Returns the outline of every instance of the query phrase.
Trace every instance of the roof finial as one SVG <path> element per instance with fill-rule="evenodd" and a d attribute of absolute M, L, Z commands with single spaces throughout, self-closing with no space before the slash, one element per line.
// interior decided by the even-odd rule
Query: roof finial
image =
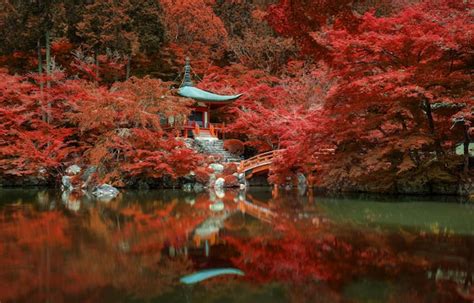
<path fill-rule="evenodd" d="M 193 86 L 193 83 L 191 79 L 191 70 L 190 61 L 189 57 L 186 57 L 185 65 L 184 70 L 184 78 L 182 84 L 182 86 Z"/>

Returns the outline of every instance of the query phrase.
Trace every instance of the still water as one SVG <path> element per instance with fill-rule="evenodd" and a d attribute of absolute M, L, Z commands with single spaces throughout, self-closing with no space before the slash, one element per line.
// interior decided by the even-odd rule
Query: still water
<path fill-rule="evenodd" d="M 189 194 L 178 191 L 164 191 L 126 192 L 113 201 L 97 201 L 86 198 L 66 197 L 55 191 L 37 190 L 0 189 L 0 302 L 273 302 L 474 302 L 474 204 L 458 201 L 454 198 L 404 197 L 310 197 L 301 197 L 296 193 L 282 193 L 275 198 L 268 189 L 253 189 L 247 193 L 227 192 L 219 197 L 207 193 Z"/>

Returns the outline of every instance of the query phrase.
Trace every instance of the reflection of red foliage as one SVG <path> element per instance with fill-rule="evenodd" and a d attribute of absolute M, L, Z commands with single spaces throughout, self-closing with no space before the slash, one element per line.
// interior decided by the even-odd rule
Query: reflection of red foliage
<path fill-rule="evenodd" d="M 376 269 L 382 269 L 389 275 L 396 274 L 407 262 L 409 266 L 418 266 L 424 263 L 416 258 L 411 260 L 398 256 L 395 249 L 378 236 L 370 235 L 366 237 L 361 237 L 356 241 L 352 238 L 346 238 L 343 234 L 339 236 L 334 235 L 334 227 L 329 226 L 323 227 L 310 222 L 296 222 L 291 219 L 280 217 L 274 227 L 278 232 L 272 234 L 262 235 L 256 238 L 241 238 L 226 236 L 225 240 L 239 251 L 240 255 L 233 259 L 235 266 L 246 272 L 246 278 L 263 283 L 271 281 L 278 281 L 298 284 L 316 280 L 325 280 L 338 283 L 350 278 L 355 274 L 359 274 Z"/>
<path fill-rule="evenodd" d="M 69 228 L 69 223 L 62 213 L 56 211 L 41 213 L 36 213 L 28 208 L 22 209 L 18 208 L 10 215 L 3 213 L 0 216 L 0 268 L 1 272 L 0 279 L 0 292 L 2 300 L 15 300 L 45 285 L 45 274 L 37 269 L 44 270 L 44 263 L 46 255 L 49 254 L 49 258 L 54 260 L 54 264 L 60 265 L 63 264 L 59 260 L 65 249 L 69 248 L 71 244 L 71 240 L 67 232 Z M 50 282 L 55 284 L 60 283 L 56 277 L 52 277 Z"/>

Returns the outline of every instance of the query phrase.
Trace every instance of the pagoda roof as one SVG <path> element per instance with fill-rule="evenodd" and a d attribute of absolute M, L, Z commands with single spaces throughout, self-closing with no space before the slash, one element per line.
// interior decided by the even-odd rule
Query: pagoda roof
<path fill-rule="evenodd" d="M 190 98 L 201 101 L 207 102 L 224 103 L 231 102 L 239 98 L 243 94 L 231 95 L 221 95 L 212 93 L 192 86 L 183 86 L 179 88 L 178 93 L 180 96 Z"/>
<path fill-rule="evenodd" d="M 191 70 L 190 61 L 187 56 L 185 63 L 184 71 L 184 75 L 182 83 L 178 91 L 178 94 L 183 97 L 191 98 L 195 100 L 199 101 L 224 104 L 235 100 L 239 98 L 243 94 L 231 95 L 222 95 L 216 94 L 194 87 L 193 82 L 191 78 Z"/>

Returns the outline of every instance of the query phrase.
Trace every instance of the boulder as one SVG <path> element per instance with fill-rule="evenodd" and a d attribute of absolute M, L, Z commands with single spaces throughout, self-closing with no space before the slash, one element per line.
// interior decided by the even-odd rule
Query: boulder
<path fill-rule="evenodd" d="M 297 175 L 298 185 L 297 184 L 298 192 L 301 196 L 305 195 L 307 187 L 307 180 L 304 174 L 303 174 L 299 172 Z"/>
<path fill-rule="evenodd" d="M 95 166 L 89 166 L 84 172 L 81 177 L 81 179 L 84 183 L 83 182 L 82 188 L 89 188 L 93 186 L 95 184 L 89 184 L 91 183 L 91 179 L 93 179 L 93 175 L 94 175 L 97 169 Z M 93 181 L 92 183 L 94 183 Z"/>
<path fill-rule="evenodd" d="M 241 174 L 237 174 L 237 177 L 239 181 L 239 183 L 244 184 L 246 184 L 246 180 L 245 175 L 244 173 L 239 173 Z"/>
<path fill-rule="evenodd" d="M 182 190 L 186 192 L 190 192 L 193 191 L 193 184 L 191 183 L 185 183 L 184 185 L 183 183 Z"/>
<path fill-rule="evenodd" d="M 222 173 L 224 170 L 224 166 L 221 164 L 215 163 L 213 163 L 208 166 L 212 169 L 213 169 L 214 172 L 218 174 Z"/>
<path fill-rule="evenodd" d="M 67 175 L 76 175 L 80 173 L 81 172 L 81 168 L 77 165 L 75 164 L 73 165 L 72 165 L 66 168 L 66 171 L 65 171 Z"/>
<path fill-rule="evenodd" d="M 119 193 L 118 189 L 108 184 L 103 184 L 99 186 L 98 186 L 94 189 L 92 193 L 97 199 L 105 201 L 109 201 L 116 197 Z"/>
<path fill-rule="evenodd" d="M 62 185 L 61 187 L 63 191 L 65 191 L 69 192 L 74 190 L 74 187 L 71 181 L 72 181 L 70 176 L 63 176 L 61 181 Z"/>
<path fill-rule="evenodd" d="M 304 174 L 300 172 L 297 173 L 298 187 L 305 187 L 307 186 L 307 182 L 306 178 Z"/>
<path fill-rule="evenodd" d="M 199 193 L 203 191 L 204 191 L 204 185 L 200 183 L 195 183 L 193 187 L 194 191 L 194 192 Z"/>
<path fill-rule="evenodd" d="M 223 178 L 219 178 L 215 181 L 214 186 L 214 188 L 217 189 L 223 189 L 225 185 L 225 179 Z"/>

